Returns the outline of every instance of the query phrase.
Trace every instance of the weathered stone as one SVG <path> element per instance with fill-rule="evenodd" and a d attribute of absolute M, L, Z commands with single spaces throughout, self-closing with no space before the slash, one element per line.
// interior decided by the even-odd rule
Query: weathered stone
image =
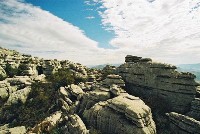
<path fill-rule="evenodd" d="M 83 115 L 86 120 L 87 123 L 93 127 L 99 130 L 103 133 L 114 134 L 122 133 L 131 134 L 155 134 L 156 132 L 155 124 L 152 118 L 151 112 L 149 107 L 147 106 L 137 97 L 127 95 L 123 96 L 119 96 L 109 100 L 108 101 L 100 102 L 94 105 L 94 106 L 87 110 L 85 110 Z"/>
<path fill-rule="evenodd" d="M 7 75 L 4 69 L 0 66 L 0 80 L 4 80 L 7 76 Z"/>
<path fill-rule="evenodd" d="M 5 126 L 0 126 L 0 133 L 3 134 L 26 134 L 26 130 L 27 131 L 25 127 L 23 126 L 18 126 L 13 128 L 9 128 L 8 125 L 8 124 L 3 125 Z"/>
<path fill-rule="evenodd" d="M 67 87 L 67 91 L 68 91 L 73 95 L 77 97 L 79 97 L 77 96 L 84 93 L 82 89 L 77 85 L 73 84 L 72 83 L 68 89 Z"/>
<path fill-rule="evenodd" d="M 173 134 L 200 134 L 200 122 L 190 117 L 180 114 L 173 112 L 167 114 L 169 118 L 170 124 L 170 129 Z"/>
<path fill-rule="evenodd" d="M 128 62 L 118 67 L 117 70 L 118 74 L 121 75 L 126 84 L 127 91 L 132 94 L 138 96 L 145 98 L 151 98 L 156 100 L 157 102 L 156 98 L 160 98 L 166 102 L 168 103 L 167 107 L 171 107 L 171 110 L 176 112 L 183 113 L 188 112 L 190 108 L 190 105 L 191 101 L 196 97 L 194 97 L 196 93 L 197 87 L 199 84 L 195 82 L 194 78 L 196 77 L 192 74 L 190 73 L 180 73 L 175 70 L 176 68 L 175 66 L 166 64 L 151 62 L 141 62 L 137 61 L 139 62 Z M 138 60 L 142 60 L 139 57 Z M 161 105 L 163 105 L 162 102 Z M 132 56 L 127 56 L 130 57 Z"/>
<path fill-rule="evenodd" d="M 71 96 L 70 95 L 70 93 L 64 88 L 66 87 L 60 87 L 59 92 L 63 95 L 67 97 Z"/>
<path fill-rule="evenodd" d="M 82 120 L 81 119 L 77 114 L 72 114 L 74 115 L 69 115 L 68 119 L 67 126 L 64 131 L 64 133 L 69 134 L 89 134 L 89 132 L 86 127 Z"/>
<path fill-rule="evenodd" d="M 109 87 L 113 85 L 113 84 L 117 85 L 121 87 L 124 87 L 125 86 L 125 82 L 123 81 L 121 76 L 112 74 L 113 75 L 108 75 L 106 79 L 102 81 L 102 83 L 105 87 Z"/>
<path fill-rule="evenodd" d="M 6 81 L 10 83 L 11 86 L 16 86 L 14 85 L 19 86 L 30 86 L 33 81 L 32 81 L 30 77 L 26 76 L 16 76 L 12 78 L 7 78 Z"/>
<path fill-rule="evenodd" d="M 33 128 L 32 129 L 30 132 L 36 133 L 40 133 L 49 132 L 57 125 L 61 118 L 62 112 L 58 111 L 56 112 L 49 117 L 45 118 L 42 122 L 38 124 Z"/>
<path fill-rule="evenodd" d="M 89 92 L 84 94 L 80 105 L 79 112 L 80 113 L 81 113 L 85 110 L 90 108 L 96 104 L 97 103 L 101 101 L 104 101 L 110 99 L 111 97 L 109 90 L 108 88 L 108 91 L 97 90 Z"/>
<path fill-rule="evenodd" d="M 200 98 L 195 98 L 191 103 L 191 107 L 190 111 L 185 115 L 187 115 L 197 120 L 200 120 Z"/>
<path fill-rule="evenodd" d="M 118 86 L 117 85 L 113 85 L 110 87 L 110 91 L 113 95 L 117 96 L 123 93 L 126 93 L 126 91 Z"/>
<path fill-rule="evenodd" d="M 25 103 L 27 99 L 29 92 L 30 94 L 31 88 L 32 87 L 26 87 L 26 88 L 19 90 L 18 90 L 15 92 L 11 93 L 6 103 L 5 104 L 5 105 L 9 105 L 16 104 L 20 101 L 20 102 Z"/>
<path fill-rule="evenodd" d="M 0 81 L 0 101 L 5 101 L 8 97 L 9 96 L 10 84 L 5 81 Z"/>

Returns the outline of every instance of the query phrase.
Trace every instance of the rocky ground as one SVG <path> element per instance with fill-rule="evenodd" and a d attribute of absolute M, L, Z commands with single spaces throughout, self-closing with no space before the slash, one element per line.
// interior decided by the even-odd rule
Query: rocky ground
<path fill-rule="evenodd" d="M 128 55 L 125 60 L 127 62 L 116 68 L 108 65 L 101 70 L 88 68 L 78 63 L 74 63 L 70 61 L 47 60 L 18 53 L 19 52 L 1 48 L 0 51 L 0 133 L 5 134 L 45 133 L 60 134 L 152 134 L 159 134 L 182 133 L 186 134 L 193 133 L 197 134 L 200 133 L 200 99 L 199 84 L 194 81 L 195 75 L 188 73 L 180 73 L 176 71 L 176 67 L 170 65 L 152 62 L 150 58 L 144 58 Z"/>

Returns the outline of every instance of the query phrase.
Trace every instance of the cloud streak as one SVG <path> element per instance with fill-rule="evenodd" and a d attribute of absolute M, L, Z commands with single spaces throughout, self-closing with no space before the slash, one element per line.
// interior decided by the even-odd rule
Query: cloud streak
<path fill-rule="evenodd" d="M 124 57 L 128 54 L 154 58 L 156 60 L 175 64 L 184 63 L 192 63 L 199 62 L 200 56 L 200 8 L 198 1 L 180 0 L 159 1 L 157 0 L 108 0 L 96 0 L 93 2 L 98 2 L 99 13 L 102 19 L 102 26 L 109 31 L 114 31 L 116 35 L 110 42 L 111 45 L 115 47 L 115 49 L 106 49 L 98 47 L 98 43 L 85 35 L 84 31 L 50 13 L 32 5 L 26 3 L 21 0 L 2 0 L 0 3 L 0 46 L 18 50 L 18 51 L 46 58 L 50 58 L 67 59 L 87 65 L 111 63 L 120 63 L 124 62 Z M 94 5 L 90 0 L 86 4 Z"/>
<path fill-rule="evenodd" d="M 104 59 L 109 52 L 104 49 L 98 47 L 98 43 L 96 41 L 92 40 L 86 36 L 84 32 L 77 27 L 55 16 L 50 13 L 32 5 L 15 0 L 8 0 L 4 1 L 0 1 L 0 6 L 4 8 L 0 8 L 0 20 L 4 20 L 0 22 L 0 46 L 12 49 L 16 49 L 21 52 L 33 54 L 33 55 L 48 58 L 68 59 L 73 61 L 82 63 L 87 65 L 90 64 L 98 64 L 105 63 Z"/>
<path fill-rule="evenodd" d="M 199 46 L 200 38 L 200 3 L 196 0 L 191 1 L 189 0 L 171 0 L 167 1 L 163 0 L 122 0 L 100 0 L 95 2 L 101 3 L 105 10 L 98 12 L 102 18 L 102 24 L 106 30 L 110 30 L 115 32 L 116 37 L 111 40 L 110 44 L 119 49 L 132 49 L 134 53 L 142 55 L 149 57 L 153 57 L 159 60 L 172 63 L 179 63 L 200 62 L 200 55 L 196 51 L 200 51 Z"/>

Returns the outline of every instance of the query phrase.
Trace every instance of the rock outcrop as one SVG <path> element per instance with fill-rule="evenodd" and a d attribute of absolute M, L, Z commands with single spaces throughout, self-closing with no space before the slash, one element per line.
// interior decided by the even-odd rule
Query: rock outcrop
<path fill-rule="evenodd" d="M 7 76 L 7 75 L 4 69 L 0 66 L 0 80 L 4 80 Z"/>
<path fill-rule="evenodd" d="M 137 97 L 136 97 L 129 95 L 123 95 L 110 99 L 106 101 L 102 101 L 94 105 L 94 106 L 87 110 L 85 110 L 83 115 L 86 120 L 86 122 L 92 126 L 93 127 L 99 130 L 103 133 L 112 134 L 124 133 L 129 134 L 154 134 L 156 133 L 154 121 L 152 119 L 151 111 L 149 107 L 145 105 L 143 101 L 142 101 Z"/>
<path fill-rule="evenodd" d="M 125 82 L 123 81 L 121 76 L 113 74 L 111 74 L 107 76 L 106 79 L 103 80 L 102 83 L 104 86 L 109 87 L 113 85 L 113 84 L 123 87 L 125 86 Z"/>
<path fill-rule="evenodd" d="M 0 133 L 3 134 L 26 134 L 27 130 L 26 130 L 25 126 L 19 126 L 11 128 L 10 129 L 8 124 L 4 124 L 6 125 L 0 127 Z"/>
<path fill-rule="evenodd" d="M 55 128 L 58 123 L 59 122 L 61 118 L 62 112 L 58 111 L 54 113 L 49 117 L 48 117 L 42 121 L 42 122 L 38 124 L 33 128 L 32 129 L 30 132 L 35 133 L 41 133 L 48 132 L 46 133 L 50 132 L 53 128 Z"/>
<path fill-rule="evenodd" d="M 200 121 L 198 121 L 194 119 L 184 115 L 173 112 L 170 113 L 166 115 L 170 116 L 169 117 L 170 123 L 170 127 L 171 133 L 176 134 L 200 134 Z"/>
<path fill-rule="evenodd" d="M 86 127 L 82 120 L 77 114 L 72 114 L 74 115 L 69 115 L 69 117 L 66 117 L 68 121 L 67 122 L 66 127 L 65 125 L 63 133 L 64 132 L 66 134 L 74 134 L 72 133 L 77 134 L 89 134 L 89 132 Z"/>
<path fill-rule="evenodd" d="M 154 99 L 159 98 L 163 100 L 168 103 L 168 107 L 170 106 L 171 111 L 173 111 L 181 113 L 185 113 L 189 111 L 191 102 L 194 100 L 196 93 L 197 87 L 199 84 L 195 82 L 194 78 L 196 76 L 190 73 L 181 73 L 176 71 L 176 67 L 171 65 L 153 62 L 152 61 L 151 59 L 134 56 L 128 55 L 125 60 L 126 62 L 117 68 L 117 70 L 118 74 L 122 76 L 123 80 L 126 82 L 126 86 L 129 93 L 145 98 L 150 98 Z M 163 105 L 162 103 L 159 105 Z"/>
<path fill-rule="evenodd" d="M 190 111 L 185 115 L 187 115 L 195 119 L 200 121 L 200 98 L 195 98 L 191 103 L 191 107 Z"/>

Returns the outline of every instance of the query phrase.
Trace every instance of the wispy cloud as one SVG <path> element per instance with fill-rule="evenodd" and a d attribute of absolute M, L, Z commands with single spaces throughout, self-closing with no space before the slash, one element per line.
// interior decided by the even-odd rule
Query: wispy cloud
<path fill-rule="evenodd" d="M 0 22 L 0 46 L 12 49 L 16 49 L 19 51 L 32 54 L 38 56 L 38 55 L 45 58 L 49 58 L 68 59 L 76 62 L 80 62 L 84 64 L 94 64 L 98 59 L 100 63 L 104 63 L 104 59 L 102 59 L 105 50 L 101 48 L 98 48 L 98 44 L 96 41 L 92 40 L 86 36 L 84 32 L 77 27 L 55 16 L 50 13 L 32 5 L 15 0 L 7 0 L 5 1 L 0 1 L 0 20 L 5 20 Z"/>
<path fill-rule="evenodd" d="M 173 63 L 184 62 L 200 62 L 200 55 L 198 51 L 200 51 L 199 47 L 200 45 L 200 6 L 199 0 L 167 0 L 169 1 L 161 0 L 108 0 L 99 0 L 95 2 L 100 2 L 105 10 L 99 12 L 102 19 L 102 23 L 106 30 L 110 30 L 115 31 L 116 37 L 111 40 L 110 44 L 116 47 L 121 50 L 131 48 L 133 53 L 152 57 L 156 58 L 160 60 Z"/>
<path fill-rule="evenodd" d="M 86 17 L 86 19 L 95 19 L 95 17 L 93 16 L 90 16 Z"/>
<path fill-rule="evenodd" d="M 32 5 L 26 3 L 21 0 L 4 0 L 0 2 L 0 46 L 17 50 L 23 52 L 46 58 L 50 58 L 67 59 L 87 65 L 95 64 L 114 63 L 119 63 L 124 61 L 125 55 L 130 54 L 147 57 L 151 57 L 160 61 L 172 63 L 190 63 L 199 62 L 200 56 L 200 11 L 198 0 L 188 1 L 190 0 L 178 0 L 160 1 L 156 0 L 152 2 L 145 0 L 95 0 L 101 8 L 99 12 L 102 18 L 102 25 L 107 30 L 114 31 L 116 35 L 109 43 L 118 49 L 104 49 L 98 47 L 98 43 L 85 35 L 84 31 L 73 25 L 55 16 L 50 13 Z"/>

